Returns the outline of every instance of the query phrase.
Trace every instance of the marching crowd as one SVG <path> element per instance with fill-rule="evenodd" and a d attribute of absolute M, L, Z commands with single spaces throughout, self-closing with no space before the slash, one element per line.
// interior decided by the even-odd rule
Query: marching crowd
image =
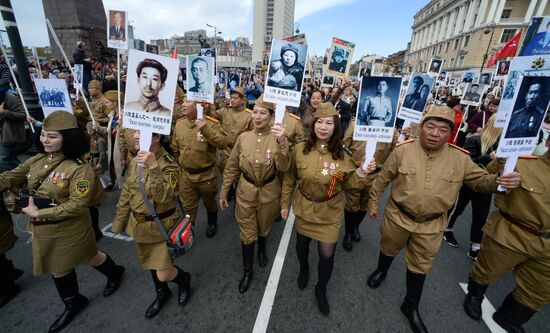
<path fill-rule="evenodd" d="M 72 100 L 74 115 L 63 111 L 52 112 L 43 122 L 28 118 L 40 131 L 40 153 L 0 173 L 0 191 L 23 187 L 28 190 L 22 210 L 30 219 L 27 229 L 32 234 L 33 273 L 39 276 L 50 272 L 65 309 L 50 327 L 50 333 L 61 330 L 88 305 L 88 299 L 80 293 L 74 267 L 83 264 L 91 266 L 106 277 L 105 298 L 115 293 L 124 279 L 126 268 L 108 254 L 98 249 L 96 242 L 102 237 L 97 207 L 106 197 L 105 191 L 121 190 L 112 229 L 116 234 L 125 232 L 133 237 L 142 268 L 150 271 L 157 296 L 145 313 L 147 319 L 156 316 L 172 295 L 168 282 L 178 285 L 177 300 L 182 307 L 189 302 L 191 274 L 176 265 L 154 220 L 157 216 L 167 231 L 181 218 L 180 204 L 194 223 L 201 198 L 207 212 L 207 238 L 216 236 L 219 208 L 224 211 L 233 200 L 242 246 L 243 274 L 238 283 L 239 293 L 247 292 L 253 280 L 255 251 L 260 268 L 270 263 L 266 247 L 273 221 L 288 218 L 292 206 L 296 225 L 296 253 L 300 266 L 296 282 L 300 290 L 307 288 L 310 279 L 309 254 L 311 241 L 316 239 L 319 258 L 314 292 L 320 313 L 329 315 L 330 307 L 326 292 L 334 266 L 335 250 L 344 223 L 342 246 L 348 252 L 361 240 L 360 226 L 366 215 L 375 220 L 381 210 L 381 196 L 391 182 L 391 192 L 380 221 L 380 249 L 377 268 L 368 278 L 368 287 L 379 288 L 388 273 L 395 256 L 404 248 L 406 265 L 406 295 L 401 308 L 414 332 L 428 332 L 418 310 L 425 279 L 444 239 L 450 246 L 459 246 L 451 230 L 469 201 L 473 204 L 469 257 L 474 260 L 464 305 L 465 314 L 478 321 L 482 316 L 481 304 L 488 285 L 512 270 L 517 284 L 493 316 L 496 322 L 509 332 L 523 332 L 522 326 L 550 299 L 550 152 L 550 119 L 545 118 L 535 156 L 521 157 L 514 172 L 503 173 L 504 161 L 494 155 L 502 131 L 494 127 L 494 116 L 499 104 L 499 84 L 485 94 L 481 106 L 465 112 L 455 87 L 437 87 L 430 95 L 421 123 L 394 130 L 392 143 L 377 143 L 373 161 L 365 162 L 365 142 L 353 140 L 354 122 L 353 115 L 358 103 L 359 83 L 346 79 L 333 88 L 322 88 L 316 79 L 306 84 L 300 108 L 288 108 L 281 123 L 274 123 L 275 105 L 263 100 L 261 76 L 250 80 L 243 74 L 242 85 L 231 90 L 227 99 L 222 87 L 213 104 L 202 104 L 204 116 L 197 119 L 197 103 L 187 99 L 182 81 L 176 89 L 171 136 L 154 134 L 149 152 L 139 150 L 140 132 L 122 127 L 123 81 L 120 92 L 116 90 L 116 68 L 91 67 L 85 87 L 89 101 L 89 112 L 82 98 Z M 13 232 L 12 217 L 4 205 L 0 205 L 0 308 L 21 292 L 16 280 L 24 273 L 7 258 L 17 239 Z M 6 91 L 2 96 L 0 119 L 26 119 L 20 101 L 9 102 L 18 96 Z M 51 61 L 44 67 L 45 74 L 72 81 L 62 62 Z M 157 214 L 151 214 L 139 188 L 140 181 Z M 493 193 L 497 210 L 490 214 Z M 89 60 L 75 55 L 75 62 Z M 398 143 L 400 133 L 408 139 Z"/>

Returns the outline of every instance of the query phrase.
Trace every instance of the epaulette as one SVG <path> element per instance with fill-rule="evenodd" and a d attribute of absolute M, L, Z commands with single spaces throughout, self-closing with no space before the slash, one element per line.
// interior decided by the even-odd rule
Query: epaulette
<path fill-rule="evenodd" d="M 214 117 L 208 116 L 205 115 L 204 117 L 209 120 L 215 123 L 220 123 L 220 120 Z"/>
<path fill-rule="evenodd" d="M 174 162 L 175 162 L 175 158 L 171 155 L 169 153 L 165 153 L 163 156 L 166 161 L 171 163 Z"/>
<path fill-rule="evenodd" d="M 80 166 L 86 163 L 84 159 L 80 157 L 73 159 L 74 162 L 79 166 Z"/>
<path fill-rule="evenodd" d="M 406 140 L 397 144 L 396 143 L 396 148 L 402 145 L 414 142 L 416 140 L 414 139 L 408 139 L 410 140 Z"/>
<path fill-rule="evenodd" d="M 467 150 L 456 145 L 449 143 L 448 144 L 449 146 L 458 150 L 468 155 L 470 155 L 470 152 Z"/>
<path fill-rule="evenodd" d="M 350 157 L 353 157 L 353 152 L 351 148 L 345 145 L 343 145 L 343 149 L 346 154 Z"/>
<path fill-rule="evenodd" d="M 253 111 L 247 108 L 245 108 L 245 111 L 251 114 L 253 113 Z"/>
<path fill-rule="evenodd" d="M 288 115 L 293 118 L 299 121 L 302 119 L 297 115 L 289 112 L 287 112 L 287 113 Z"/>
<path fill-rule="evenodd" d="M 176 118 L 176 123 L 182 120 L 187 119 L 187 116 L 183 115 L 183 116 L 177 119 Z"/>
<path fill-rule="evenodd" d="M 519 156 L 519 158 L 524 159 L 538 159 L 542 157 L 541 155 L 521 155 L 523 156 Z"/>

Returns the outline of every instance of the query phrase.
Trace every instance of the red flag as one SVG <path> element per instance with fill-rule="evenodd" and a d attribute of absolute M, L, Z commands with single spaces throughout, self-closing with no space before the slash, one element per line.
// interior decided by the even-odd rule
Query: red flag
<path fill-rule="evenodd" d="M 517 51 L 522 32 L 521 30 L 501 48 L 490 58 L 487 64 L 487 67 L 491 67 L 495 64 L 498 59 L 509 57 L 514 57 Z"/>
<path fill-rule="evenodd" d="M 174 48 L 173 53 L 172 51 L 171 58 L 173 59 L 177 59 L 177 48 Z"/>

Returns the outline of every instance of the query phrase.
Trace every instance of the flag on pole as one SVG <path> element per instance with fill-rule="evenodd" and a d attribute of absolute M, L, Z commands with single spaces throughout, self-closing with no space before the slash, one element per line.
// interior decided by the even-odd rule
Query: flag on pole
<path fill-rule="evenodd" d="M 233 43 L 234 47 L 233 56 L 238 56 L 237 43 L 236 39 Z"/>
<path fill-rule="evenodd" d="M 512 38 L 501 48 L 490 58 L 487 64 L 488 68 L 493 66 L 496 62 L 499 59 L 509 57 L 514 57 L 517 51 L 522 32 L 521 30 Z"/>
<path fill-rule="evenodd" d="M 173 59 L 177 59 L 177 48 L 175 47 L 171 55 L 172 60 Z"/>

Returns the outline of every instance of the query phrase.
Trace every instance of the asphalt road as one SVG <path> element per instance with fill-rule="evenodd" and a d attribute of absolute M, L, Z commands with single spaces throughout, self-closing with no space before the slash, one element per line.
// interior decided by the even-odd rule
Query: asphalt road
<path fill-rule="evenodd" d="M 233 216 L 233 207 L 220 214 L 218 235 L 211 239 L 206 238 L 206 213 L 201 206 L 196 225 L 196 242 L 190 253 L 175 260 L 180 267 L 191 273 L 192 298 L 183 309 L 178 304 L 175 296 L 177 286 L 170 284 L 174 293 L 171 300 L 157 317 L 150 320 L 144 318 L 145 311 L 156 295 L 149 272 L 140 267 L 134 245 L 131 241 L 105 237 L 99 241 L 98 247 L 112 256 L 117 263 L 127 266 L 127 275 L 120 289 L 109 298 L 103 298 L 102 293 L 105 277 L 90 267 L 80 266 L 77 271 L 81 293 L 91 299 L 88 307 L 63 332 L 249 332 L 253 329 L 284 227 L 284 222 L 275 223 L 268 242 L 269 266 L 261 269 L 255 261 L 255 276 L 250 289 L 244 294 L 238 293 L 238 283 L 242 274 L 242 262 L 238 228 Z M 267 327 L 269 332 L 409 332 L 408 322 L 398 309 L 405 294 L 405 266 L 402 252 L 396 259 L 385 282 L 375 291 L 366 286 L 367 275 L 375 269 L 379 250 L 379 222 L 366 218 L 361 226 L 362 242 L 354 244 L 352 253 L 347 252 L 338 244 L 333 275 L 328 287 L 328 296 L 331 307 L 330 317 L 324 317 L 318 311 L 314 294 L 317 262 L 316 243 L 312 243 L 310 251 L 310 285 L 301 292 L 296 285 L 298 263 L 295 252 L 295 230 L 291 237 Z M 466 281 L 472 262 L 465 255 L 468 249 L 470 212 L 469 207 L 455 225 L 455 234 L 460 244 L 460 248 L 452 248 L 444 242 L 440 254 L 427 278 L 420 309 L 425 323 L 431 332 L 491 332 L 484 322 L 475 322 L 465 315 L 462 309 L 464 293 L 458 283 Z M 29 235 L 22 231 L 27 221 L 27 217 L 19 216 L 16 220 L 19 227 L 17 234 L 20 238 L 15 248 L 6 254 L 25 274 L 17 281 L 23 291 L 0 311 L 0 332 L 45 332 L 64 308 L 50 276 L 32 277 L 32 262 Z M 513 287 L 513 276 L 509 275 L 489 287 L 487 298 L 496 309 Z M 550 306 L 545 306 L 525 327 L 528 332 L 546 332 L 550 323 Z M 111 223 L 114 215 L 118 192 L 113 192 L 100 208 L 100 226 L 105 227 Z"/>

